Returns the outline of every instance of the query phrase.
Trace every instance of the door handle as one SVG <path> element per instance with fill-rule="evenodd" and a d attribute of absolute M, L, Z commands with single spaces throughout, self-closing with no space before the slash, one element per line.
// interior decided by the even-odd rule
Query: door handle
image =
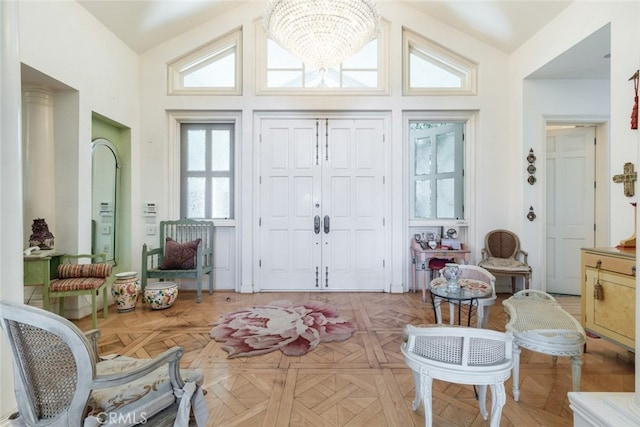
<path fill-rule="evenodd" d="M 328 234 L 330 231 L 330 217 L 327 215 L 325 215 L 324 218 L 324 230 L 325 234 Z"/>
<path fill-rule="evenodd" d="M 314 217 L 314 230 L 315 234 L 319 234 L 320 232 L 320 222 L 321 222 L 319 214 Z"/>

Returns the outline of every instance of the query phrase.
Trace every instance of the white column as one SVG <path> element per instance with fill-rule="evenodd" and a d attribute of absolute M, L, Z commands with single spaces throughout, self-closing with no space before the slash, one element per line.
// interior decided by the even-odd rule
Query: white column
<path fill-rule="evenodd" d="M 23 144 L 24 153 L 23 162 L 24 172 L 23 177 L 24 217 L 24 246 L 28 246 L 29 237 L 32 233 L 31 226 L 35 218 L 44 218 L 55 238 L 55 172 L 54 149 L 53 104 L 54 98 L 52 93 L 44 89 L 35 87 L 23 88 L 22 96 Z"/>
<path fill-rule="evenodd" d="M 18 47 L 18 1 L 0 1 L 0 77 L 0 140 L 0 237 L 0 299 L 18 302 L 23 301 L 22 216 L 22 192 L 20 183 L 22 178 L 20 109 L 21 100 L 20 91 L 21 80 Z M 11 365 L 11 354 L 5 342 L 5 337 L 0 335 L 0 360 L 7 363 L 0 364 L 0 382 L 4 390 L 13 390 L 13 380 Z M 0 419 L 6 419 L 17 407 L 13 393 L 5 392 L 0 400 Z"/>

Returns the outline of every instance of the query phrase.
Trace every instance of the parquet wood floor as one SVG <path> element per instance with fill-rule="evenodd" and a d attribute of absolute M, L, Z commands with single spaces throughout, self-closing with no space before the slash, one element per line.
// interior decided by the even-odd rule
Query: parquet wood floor
<path fill-rule="evenodd" d="M 432 304 L 422 302 L 420 293 L 393 294 L 377 293 L 276 293 L 241 294 L 222 292 L 203 296 L 202 304 L 197 304 L 194 293 L 182 291 L 173 308 L 154 311 L 141 303 L 130 313 L 118 313 L 113 305 L 107 319 L 99 318 L 101 354 L 117 353 L 137 357 L 151 357 L 174 345 L 182 346 L 186 351 L 181 366 L 203 370 L 205 377 L 206 400 L 210 411 L 210 426 L 220 427 L 243 426 L 343 426 L 361 427 L 390 426 L 407 427 L 425 425 L 422 405 L 415 413 L 411 407 L 414 394 L 413 378 L 399 351 L 405 324 L 434 324 Z M 303 357 L 288 357 L 278 351 L 256 357 L 229 359 L 220 344 L 209 338 L 210 324 L 225 312 L 278 299 L 301 301 L 317 300 L 337 306 L 341 317 L 355 322 L 358 329 L 348 341 L 322 344 Z M 556 367 L 552 366 L 550 357 L 524 349 L 522 353 L 520 403 L 513 402 L 510 379 L 506 384 L 507 400 L 501 419 L 501 427 L 571 426 L 573 421 L 566 393 L 571 390 L 571 371 L 569 358 L 559 358 Z M 589 338 L 582 371 L 582 391 L 634 391 L 634 357 L 624 349 L 601 339 Z M 489 422 L 481 418 L 472 387 L 434 381 L 433 392 L 434 426 L 488 426 Z M 503 331 L 507 319 L 500 302 L 510 295 L 500 295 L 490 314 L 489 328 Z M 573 315 L 579 316 L 580 297 L 558 297 L 559 302 Z M 84 330 L 91 328 L 90 317 L 74 322 Z"/>

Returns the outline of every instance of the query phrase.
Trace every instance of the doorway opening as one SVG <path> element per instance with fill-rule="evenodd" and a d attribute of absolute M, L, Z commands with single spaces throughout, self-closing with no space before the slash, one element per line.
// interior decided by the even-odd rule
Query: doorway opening
<path fill-rule="evenodd" d="M 607 125 L 602 123 L 569 123 L 547 122 L 546 131 L 546 202 L 546 292 L 573 295 L 581 295 L 580 258 L 580 248 L 605 245 L 608 240 L 608 186 L 604 184 L 607 180 Z"/>

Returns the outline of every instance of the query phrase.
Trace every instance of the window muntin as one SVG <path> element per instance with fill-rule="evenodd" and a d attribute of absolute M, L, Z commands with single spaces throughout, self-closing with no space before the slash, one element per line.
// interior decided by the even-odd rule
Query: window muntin
<path fill-rule="evenodd" d="M 242 59 L 242 31 L 238 29 L 226 35 L 207 44 L 187 54 L 168 65 L 168 94 L 219 94 L 240 95 L 242 91 L 241 69 Z"/>
<path fill-rule="evenodd" d="M 378 43 L 377 39 L 371 41 L 359 52 L 350 59 L 335 67 L 331 67 L 323 72 L 313 69 L 309 69 L 305 64 L 283 49 L 273 40 L 267 39 L 267 88 L 345 88 L 357 88 L 374 89 L 378 87 L 377 75 L 378 57 Z"/>
<path fill-rule="evenodd" d="M 475 95 L 477 83 L 477 64 L 405 28 L 403 32 L 403 64 L 404 68 L 403 85 L 405 95 Z"/>
<path fill-rule="evenodd" d="M 321 92 L 325 93 L 350 95 L 357 94 L 375 94 L 386 93 L 387 89 L 388 46 L 387 37 L 388 23 L 382 23 L 380 32 L 377 38 L 371 41 L 362 49 L 350 58 L 338 65 L 322 71 L 310 69 L 303 63 L 281 47 L 274 41 L 268 38 L 260 22 L 256 24 L 256 62 L 257 92 L 273 94 L 294 92 L 299 93 L 309 92 L 314 93 Z"/>
<path fill-rule="evenodd" d="M 206 218 L 219 219 L 228 219 L 233 218 L 234 164 L 233 154 L 234 150 L 234 125 L 229 123 L 182 123 L 181 128 L 181 217 L 185 218 L 202 219 Z"/>
<path fill-rule="evenodd" d="M 410 121 L 409 126 L 410 161 L 412 174 L 410 188 L 411 219 L 425 219 L 429 220 L 444 219 L 464 219 L 464 122 L 452 123 Z"/>

